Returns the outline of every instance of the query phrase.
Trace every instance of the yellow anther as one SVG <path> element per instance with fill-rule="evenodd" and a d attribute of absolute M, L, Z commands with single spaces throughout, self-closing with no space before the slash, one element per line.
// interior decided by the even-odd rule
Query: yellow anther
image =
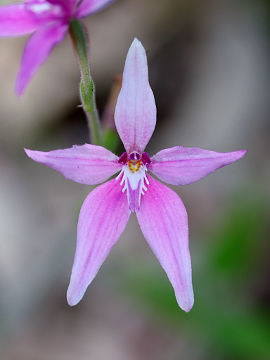
<path fill-rule="evenodd" d="M 140 169 L 142 163 L 141 160 L 137 161 L 136 164 L 132 164 L 134 163 L 130 160 L 129 159 L 128 164 L 129 170 L 133 173 L 134 173 Z"/>

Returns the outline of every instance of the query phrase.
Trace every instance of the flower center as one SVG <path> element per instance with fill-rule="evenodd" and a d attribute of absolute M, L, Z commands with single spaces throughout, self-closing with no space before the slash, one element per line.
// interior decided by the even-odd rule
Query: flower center
<path fill-rule="evenodd" d="M 129 155 L 129 159 L 127 163 L 130 171 L 134 174 L 136 172 L 140 170 L 142 163 L 141 159 L 141 155 L 135 151 L 130 154 Z"/>
<path fill-rule="evenodd" d="M 138 161 L 137 160 L 135 164 L 130 160 L 129 159 L 128 164 L 129 169 L 133 174 L 138 171 L 139 171 L 140 168 L 142 164 L 141 160 Z"/>
<path fill-rule="evenodd" d="M 119 159 L 119 163 L 123 164 L 122 170 L 119 174 L 116 179 L 117 180 L 121 178 L 120 186 L 123 186 L 122 191 L 127 193 L 127 197 L 129 205 L 129 209 L 134 212 L 140 209 L 141 196 L 145 194 L 145 192 L 149 183 L 146 173 L 147 171 L 147 167 L 151 162 L 149 155 L 146 153 L 140 154 L 135 151 L 129 154 L 123 153 Z"/>

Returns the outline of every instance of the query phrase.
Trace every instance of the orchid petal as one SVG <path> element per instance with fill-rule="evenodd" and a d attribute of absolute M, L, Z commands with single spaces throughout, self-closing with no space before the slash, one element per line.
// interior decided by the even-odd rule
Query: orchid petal
<path fill-rule="evenodd" d="M 122 87 L 118 99 L 115 112 L 115 121 L 117 130 L 128 153 L 135 150 L 142 153 L 152 135 L 156 122 L 156 107 L 154 98 L 148 79 L 148 71 L 147 60 L 145 50 L 140 41 L 135 38 L 128 52 L 125 64 Z"/>
<path fill-rule="evenodd" d="M 244 156 L 246 152 L 245 150 L 233 151 L 235 152 L 222 153 L 196 148 L 186 148 L 181 146 L 177 146 L 172 148 L 162 150 L 152 157 L 151 172 L 161 179 L 161 180 L 174 185 L 186 185 L 194 182 L 208 175 L 214 171 L 222 167 L 230 164 L 238 160 Z"/>
<path fill-rule="evenodd" d="M 142 197 L 140 209 L 137 213 L 137 217 L 142 231 L 146 239 L 167 275 L 174 288 L 177 301 L 180 307 L 185 311 L 189 311 L 193 307 L 194 298 L 192 284 L 192 274 L 188 240 L 188 222 L 186 210 L 181 200 L 176 193 L 164 185 L 153 179 L 152 177 L 148 176 L 149 184 L 148 188 L 144 196 Z"/>
<path fill-rule="evenodd" d="M 130 213 L 126 197 L 121 188 L 118 181 L 114 179 L 98 187 L 90 193 L 84 202 L 81 209 L 78 222 L 77 244 L 73 267 L 67 295 L 68 304 L 72 306 L 77 304 L 83 296 L 87 288 L 94 278 L 105 259 L 125 228 L 129 218 Z"/>
<path fill-rule="evenodd" d="M 115 0 L 82 0 L 77 10 L 77 17 L 84 17 L 99 11 Z"/>
<path fill-rule="evenodd" d="M 16 88 L 16 93 L 20 96 L 23 92 L 26 86 L 40 66 L 45 62 L 52 50 L 55 45 L 62 41 L 68 29 L 68 24 L 55 23 L 54 24 L 37 30 L 31 37 L 28 41 L 25 47 L 24 53 L 22 59 L 20 70 L 17 77 Z"/>
<path fill-rule="evenodd" d="M 68 179 L 84 184 L 93 185 L 100 183 L 106 180 L 121 169 L 122 165 L 118 163 L 118 157 L 106 149 L 100 146 L 85 144 L 86 145 L 76 146 L 76 145 L 71 148 L 46 152 L 36 151 L 25 149 L 26 154 L 33 160 L 46 165 L 58 171 Z"/>
<path fill-rule="evenodd" d="M 39 24 L 38 20 L 28 11 L 22 3 L 18 5 L 9 5 L 0 7 L 0 36 L 16 36 L 23 35 L 31 33 L 36 30 Z"/>

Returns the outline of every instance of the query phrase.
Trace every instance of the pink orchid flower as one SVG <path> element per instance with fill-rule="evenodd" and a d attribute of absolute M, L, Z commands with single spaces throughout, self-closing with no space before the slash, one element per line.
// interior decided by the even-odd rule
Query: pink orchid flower
<path fill-rule="evenodd" d="M 29 157 L 60 172 L 68 179 L 84 184 L 93 185 L 101 183 L 118 172 L 118 176 L 95 188 L 84 201 L 79 215 L 76 252 L 67 297 L 68 302 L 71 306 L 77 304 L 82 298 L 87 288 L 94 278 L 105 259 L 125 228 L 131 212 L 136 213 L 142 232 L 167 275 L 174 288 L 177 301 L 182 310 L 188 311 L 192 308 L 194 300 L 188 234 L 188 223 L 186 210 L 181 200 L 176 193 L 149 175 L 149 171 L 165 182 L 175 185 L 186 185 L 201 179 L 217 169 L 237 161 L 245 154 L 244 150 L 222 153 L 195 148 L 187 148 L 179 146 L 162 150 L 151 158 L 144 150 L 153 133 L 156 122 L 156 109 L 154 97 L 148 79 L 148 71 L 146 53 L 141 43 L 136 38 L 130 47 L 125 64 L 122 88 L 118 98 L 115 113 L 116 127 L 125 147 L 126 152 L 119 157 L 102 147 L 87 144 L 66 149 L 47 152 L 25 150 Z"/>
<path fill-rule="evenodd" d="M 24 0 L 23 4 L 17 4 L 4 6 L 0 7 L 0 36 L 3 37 L 17 36 L 34 33 L 27 42 L 25 47 L 20 69 L 17 78 L 15 90 L 18 96 L 22 95 L 25 88 L 35 73 L 46 60 L 50 54 L 54 46 L 62 41 L 69 28 L 69 20 L 76 19 L 90 15 L 98 11 L 113 1 L 111 0 Z"/>

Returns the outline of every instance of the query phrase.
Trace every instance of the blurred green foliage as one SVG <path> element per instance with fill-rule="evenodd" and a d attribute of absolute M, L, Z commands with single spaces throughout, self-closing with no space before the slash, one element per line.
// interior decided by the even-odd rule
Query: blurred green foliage
<path fill-rule="evenodd" d="M 193 337 L 211 353 L 211 358 L 220 359 L 238 359 L 265 360 L 270 359 L 270 331 L 269 314 L 266 309 L 261 307 L 253 288 L 261 275 L 260 260 L 265 253 L 266 243 L 264 239 L 267 223 L 265 207 L 262 201 L 236 198 L 233 206 L 228 212 L 222 221 L 208 238 L 199 242 L 204 247 L 199 249 L 198 242 L 192 250 L 195 303 L 194 307 L 188 315 L 178 308 L 171 286 L 162 271 L 156 268 L 150 271 L 148 265 L 138 267 L 138 263 L 129 266 L 129 271 L 120 285 L 120 291 L 127 292 L 149 310 L 154 317 L 162 318 L 164 325 L 173 326 L 176 330 L 185 328 L 187 334 Z M 209 359 L 209 354 L 204 355 Z"/>
<path fill-rule="evenodd" d="M 260 257 L 263 251 L 264 243 L 262 240 L 267 223 L 265 206 L 263 202 L 258 199 L 254 201 L 247 199 L 240 199 L 230 211 L 216 230 L 212 237 L 207 256 L 210 268 L 229 277 L 231 282 L 240 277 L 246 277 L 251 275 L 258 264 Z"/>
<path fill-rule="evenodd" d="M 120 149 L 122 144 L 118 134 L 115 130 L 111 129 L 104 129 L 104 147 L 116 154 L 119 153 L 119 149 Z"/>
<path fill-rule="evenodd" d="M 257 13 L 257 17 L 258 15 L 261 23 L 263 19 L 263 23 L 270 32 L 270 1 L 268 0 L 238 0 L 241 6 L 247 6 L 254 10 L 254 8 L 256 8 L 260 11 Z M 253 15 L 255 15 L 254 12 L 253 10 Z"/>

